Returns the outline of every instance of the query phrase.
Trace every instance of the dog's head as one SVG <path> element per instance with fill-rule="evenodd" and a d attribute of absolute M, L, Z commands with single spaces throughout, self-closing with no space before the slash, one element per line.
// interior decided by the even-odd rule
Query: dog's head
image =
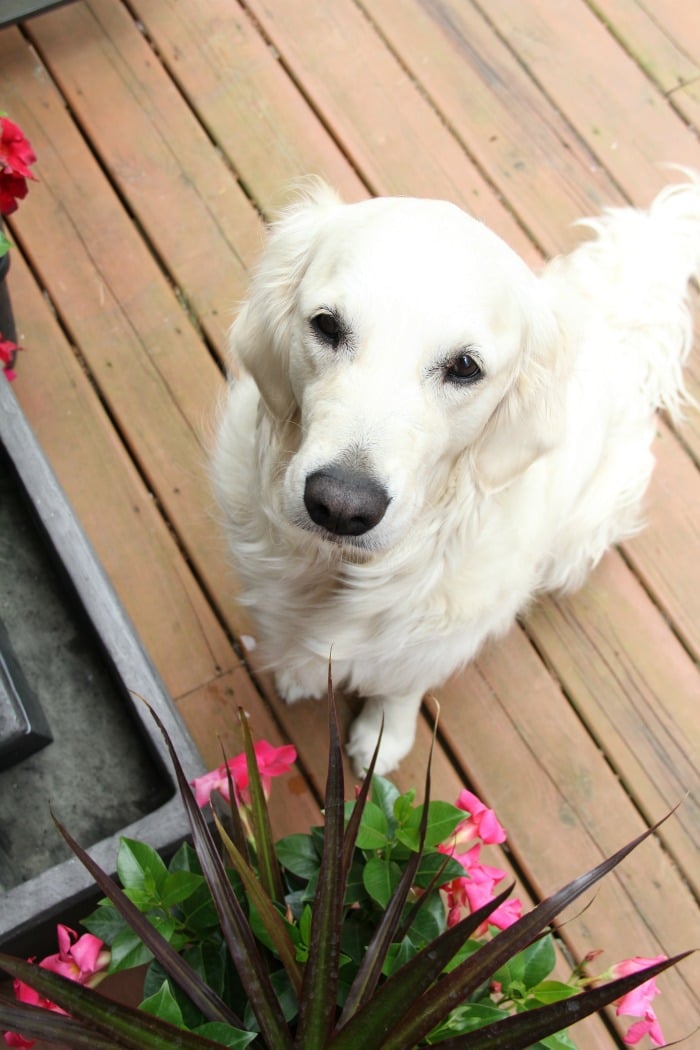
<path fill-rule="evenodd" d="M 558 328 L 538 279 L 496 235 L 456 207 L 445 202 L 396 198 L 343 205 L 327 187 L 320 185 L 289 209 L 273 228 L 252 284 L 249 298 L 232 330 L 233 352 L 257 383 L 267 414 L 286 430 L 288 456 L 280 471 L 280 507 L 287 520 L 326 539 L 369 550 L 386 550 L 410 529 L 422 507 L 439 504 L 458 473 L 484 491 L 506 486 L 557 443 L 563 416 Z"/>

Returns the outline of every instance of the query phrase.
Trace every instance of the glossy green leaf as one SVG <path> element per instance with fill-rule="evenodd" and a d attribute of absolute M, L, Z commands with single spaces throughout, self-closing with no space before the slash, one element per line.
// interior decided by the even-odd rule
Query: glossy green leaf
<path fill-rule="evenodd" d="M 277 856 L 280 863 L 285 869 L 301 878 L 309 879 L 317 873 L 320 865 L 320 857 L 313 840 L 309 834 L 298 833 L 286 836 L 278 841 L 276 845 Z"/>
<path fill-rule="evenodd" d="M 371 857 L 366 863 L 363 869 L 363 884 L 369 895 L 381 908 L 386 908 L 401 878 L 401 870 L 398 865 L 379 857 Z"/>
<path fill-rule="evenodd" d="M 425 847 L 434 847 L 448 839 L 455 829 L 465 818 L 465 812 L 442 800 L 429 803 L 427 826 L 425 841 Z M 417 850 L 419 845 L 419 831 L 423 813 L 423 807 L 416 807 L 409 816 L 403 826 L 397 829 L 396 838 L 411 850 Z"/>
<path fill-rule="evenodd" d="M 157 852 L 146 843 L 122 837 L 120 843 L 117 860 L 117 873 L 125 891 L 135 889 L 145 891 L 155 898 L 167 875 L 167 867 Z"/>
<path fill-rule="evenodd" d="M 256 1032 L 246 1032 L 218 1022 L 209 1022 L 195 1029 L 197 1034 L 215 1041 L 218 1045 L 236 1050 L 244 1050 L 256 1037 Z"/>
<path fill-rule="evenodd" d="M 376 851 L 384 849 L 389 841 L 389 825 L 386 815 L 380 807 L 373 802 L 368 801 L 363 812 L 356 838 L 356 848 L 367 851 Z"/>
<path fill-rule="evenodd" d="M 181 1028 L 185 1025 L 180 1007 L 171 990 L 169 982 L 164 980 L 158 991 L 143 1000 L 140 1005 L 139 1009 L 160 1018 L 169 1023 Z"/>

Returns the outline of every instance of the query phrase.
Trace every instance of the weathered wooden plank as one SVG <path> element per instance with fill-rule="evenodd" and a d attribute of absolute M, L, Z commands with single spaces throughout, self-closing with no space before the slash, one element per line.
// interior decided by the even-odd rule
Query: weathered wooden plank
<path fill-rule="evenodd" d="M 528 239 L 475 166 L 352 0 L 337 0 L 332 5 L 315 0 L 298 3 L 275 4 L 264 0 L 252 0 L 249 6 L 296 81 L 314 102 L 318 113 L 356 165 L 374 193 L 441 197 L 456 202 L 497 230 L 514 247 L 531 259 L 535 257 Z"/>
<path fill-rule="evenodd" d="M 214 585 L 227 575 L 226 562 L 206 475 L 206 446 L 212 410 L 224 380 L 171 288 L 79 134 L 48 77 L 16 30 L 8 30 L 0 36 L 0 91 L 42 158 L 41 179 L 33 188 L 32 197 L 16 216 L 15 230 L 116 419 L 123 436 L 204 579 Z"/>
<path fill-rule="evenodd" d="M 650 5 L 634 0 L 587 0 L 592 8 L 625 50 L 629 52 L 651 80 L 658 85 L 684 119 L 700 128 L 700 95 L 697 90 L 700 79 L 700 38 L 698 12 L 694 1 Z"/>
<path fill-rule="evenodd" d="M 617 553 L 604 557 L 586 588 L 564 599 L 542 601 L 527 619 L 527 628 L 548 664 L 555 667 L 564 689 L 650 824 L 684 798 L 680 814 L 659 833 L 693 887 L 700 888 L 700 874 L 697 863 L 700 834 L 700 682 L 695 664 L 669 631 L 662 615 L 644 601 L 639 583 L 625 570 Z"/>
<path fill-rule="evenodd" d="M 600 752 L 519 630 L 513 631 L 503 642 L 489 647 L 474 665 L 439 692 L 442 705 L 441 723 L 449 745 L 478 792 L 495 808 L 510 831 L 511 849 L 540 894 L 595 863 L 600 854 L 608 854 L 643 830 L 643 821 Z M 590 908 L 570 920 L 565 929 L 580 953 L 603 946 L 607 964 L 626 956 L 676 950 L 697 940 L 698 921 L 696 903 L 657 841 L 650 841 L 600 888 Z M 693 962 L 668 980 L 666 1009 L 659 1008 L 669 1039 L 686 1034 L 698 1011 L 699 966 Z"/>
<path fill-rule="evenodd" d="M 580 233 L 570 226 L 584 215 L 597 214 L 603 206 L 624 202 L 617 187 L 550 100 L 542 92 L 478 10 L 469 3 L 451 3 L 444 0 L 380 0 L 376 3 L 363 0 L 362 8 L 428 95 L 431 101 L 468 152 L 518 214 L 526 229 L 547 256 L 566 250 L 580 241 Z"/>
<path fill-rule="evenodd" d="M 236 658 L 196 584 L 150 494 L 122 446 L 102 405 L 19 253 L 13 250 L 10 280 L 20 339 L 26 348 L 18 362 L 15 392 L 82 524 L 169 691 L 174 695 L 190 690 L 236 664 Z"/>
<path fill-rule="evenodd" d="M 366 196 L 366 188 L 314 112 L 313 105 L 288 77 L 273 49 L 269 47 L 237 0 L 209 0 L 203 5 L 197 0 L 136 0 L 131 6 L 209 134 L 225 152 L 246 191 L 267 216 L 277 209 L 290 182 L 311 173 L 324 177 L 351 201 Z"/>
<path fill-rule="evenodd" d="M 673 9 L 678 11 L 682 20 L 684 16 L 679 10 L 684 4 L 667 3 L 663 5 L 657 4 L 647 7 L 636 0 L 587 0 L 588 4 L 625 50 L 629 52 L 649 78 L 654 81 L 665 94 L 691 83 L 700 76 L 700 35 L 697 41 L 697 59 L 693 58 L 693 32 L 697 37 L 698 14 L 696 5 L 691 18 L 689 3 L 686 7 L 682 33 L 674 35 L 671 25 L 671 13 Z M 659 18 L 661 5 L 665 9 Z"/>
<path fill-rule="evenodd" d="M 550 0 L 531 0 L 526 4 L 513 4 L 506 0 L 491 0 L 476 4 L 506 39 L 534 78 L 540 84 L 628 196 L 634 203 L 645 205 L 656 190 L 668 180 L 662 164 L 675 163 L 700 168 L 700 144 L 669 103 L 582 0 L 560 0 L 554 18 Z"/>
<path fill-rule="evenodd" d="M 221 357 L 224 353 L 235 303 L 244 296 L 248 268 L 259 250 L 263 239 L 261 218 L 244 194 L 228 164 L 189 109 L 124 6 L 114 0 L 95 0 L 92 6 L 77 3 L 31 23 L 26 29 L 105 167 L 107 167 L 163 263 Z"/>

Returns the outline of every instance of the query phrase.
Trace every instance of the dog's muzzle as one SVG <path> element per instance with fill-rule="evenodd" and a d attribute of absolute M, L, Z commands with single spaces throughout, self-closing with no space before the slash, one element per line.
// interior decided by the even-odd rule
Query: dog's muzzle
<path fill-rule="evenodd" d="M 336 536 L 360 536 L 370 531 L 382 520 L 390 501 L 389 495 L 379 482 L 365 474 L 354 472 L 343 467 L 327 466 L 307 476 L 305 485 L 304 502 L 309 516 L 313 522 Z"/>

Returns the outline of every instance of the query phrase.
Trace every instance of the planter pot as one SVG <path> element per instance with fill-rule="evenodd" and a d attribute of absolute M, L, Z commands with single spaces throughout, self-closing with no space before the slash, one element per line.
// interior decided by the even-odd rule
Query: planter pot
<path fill-rule="evenodd" d="M 35 528 L 50 557 L 57 560 L 57 596 L 76 608 L 58 614 L 60 630 L 74 613 L 90 634 L 91 660 L 100 665 L 89 673 L 89 708 L 66 733 L 65 717 L 51 709 L 54 691 L 32 681 L 55 741 L 0 776 L 12 778 L 0 790 L 0 803 L 12 793 L 11 817 L 17 817 L 20 834 L 49 803 L 45 796 L 32 805 L 30 784 L 42 762 L 53 764 L 56 777 L 51 790 L 50 806 L 105 870 L 114 871 L 120 835 L 144 840 L 166 855 L 174 851 L 189 831 L 163 741 L 148 712 L 134 694 L 145 697 L 167 727 L 189 779 L 203 771 L 202 762 L 178 714 L 31 431 L 9 383 L 0 374 L 0 476 L 4 486 L 12 473 L 27 503 L 27 526 L 21 525 L 16 544 L 0 562 L 0 572 L 7 574 L 8 562 L 19 557 L 25 531 Z M 96 894 L 93 882 L 80 863 L 73 857 L 57 862 L 0 892 L 0 946 L 17 954 L 38 954 L 40 950 L 55 951 L 55 921 L 73 922 L 87 913 Z M 140 792 L 138 816 L 104 829 L 120 793 L 147 765 L 150 771 Z M 39 664 L 35 679 L 41 679 L 42 663 L 51 663 L 41 645 L 33 647 L 29 638 L 5 664 L 12 682 L 22 677 L 22 662 Z M 70 660 L 82 678 L 85 640 L 74 632 L 65 640 L 52 641 L 51 651 Z M 98 836 L 86 840 L 74 827 L 73 808 L 80 801 L 86 802 Z M 114 758 L 115 734 L 109 727 L 107 700 L 118 708 L 113 715 L 127 735 L 125 758 Z M 0 608 L 9 634 L 13 632 L 12 581 L 0 580 Z M 55 759 L 58 737 L 76 738 L 85 737 L 77 756 L 68 763 Z M 97 784 L 98 776 L 81 783 L 97 746 L 106 747 L 106 758 L 96 760 L 105 783 Z M 30 607 L 29 629 L 40 625 L 50 601 L 39 596 Z M 5 869 L 11 868 L 12 841 L 8 852 L 5 827 L 0 838 L 0 883 Z M 39 569 L 34 574 L 42 584 L 53 570 Z M 21 731 L 20 706 L 15 705 L 15 731 Z M 53 826 L 44 838 L 61 842 Z M 77 798 L 69 798 L 72 782 L 78 782 Z M 0 525 L 0 540 L 8 544 L 7 529 Z M 22 587 L 31 572 L 17 572 Z M 107 803 L 100 803 L 98 787 L 106 791 Z M 85 730 L 91 719 L 97 723 L 97 731 Z M 39 730 L 46 740 L 46 725 L 40 725 Z M 8 504 L 0 495 L 0 511 Z M 22 750 L 15 740 L 14 751 Z"/>

